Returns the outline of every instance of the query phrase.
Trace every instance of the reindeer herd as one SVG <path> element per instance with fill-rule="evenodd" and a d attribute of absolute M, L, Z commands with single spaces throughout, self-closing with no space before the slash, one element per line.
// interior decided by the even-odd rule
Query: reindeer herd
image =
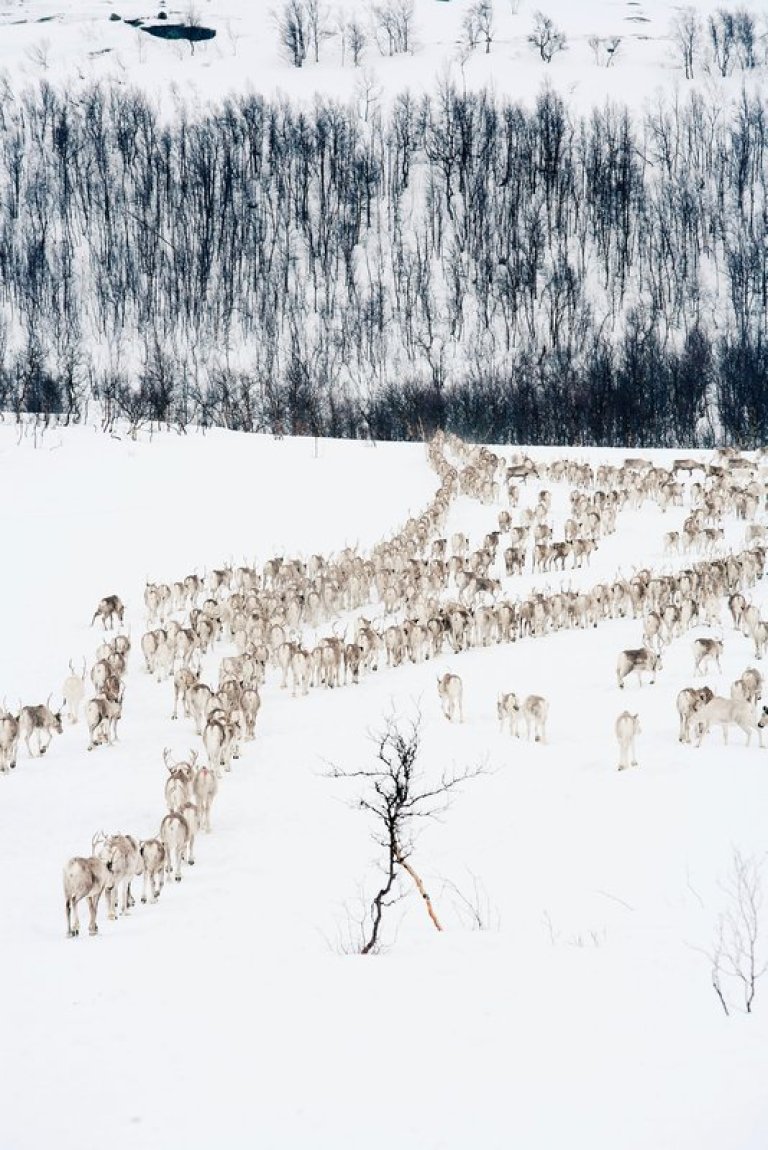
<path fill-rule="evenodd" d="M 183 865 L 194 865 L 195 833 L 211 830 L 211 807 L 221 780 L 256 732 L 266 680 L 300 698 L 312 691 L 351 688 L 381 670 L 457 657 L 466 651 L 597 626 L 612 619 L 633 618 L 640 624 L 642 645 L 618 653 L 615 682 L 623 690 L 632 676 L 655 683 L 665 649 L 697 624 L 718 628 L 724 598 L 736 628 L 753 640 L 756 660 L 762 658 L 768 627 L 746 595 L 765 574 L 764 530 L 755 520 L 765 503 L 758 462 L 722 452 L 713 464 L 681 459 L 666 469 L 636 457 L 614 467 L 558 458 L 545 465 L 523 455 L 510 459 L 439 432 L 427 446 L 427 457 L 440 483 L 427 507 L 365 553 L 349 545 L 333 556 L 272 557 L 262 565 L 227 566 L 167 583 L 145 584 L 146 627 L 139 644 L 144 673 L 173 690 L 171 720 L 186 720 L 202 744 L 183 761 L 174 761 L 166 749 L 165 813 L 156 834 L 146 839 L 120 833 L 94 835 L 90 856 L 71 858 L 64 873 L 68 935 L 79 933 L 78 903 L 88 900 L 91 934 L 97 933 L 97 907 L 103 894 L 110 920 L 132 909 L 131 883 L 143 875 L 143 901 L 157 902 L 167 876 L 181 881 Z M 90 750 L 103 751 L 118 739 L 131 641 L 123 631 L 125 608 L 117 594 L 99 601 L 91 622 L 101 620 L 104 637 L 90 671 L 69 666 L 60 711 L 42 704 L 0 714 L 0 770 L 15 768 L 21 738 L 32 758 L 44 754 L 66 718 L 73 725 L 84 712 Z M 565 572 L 585 572 L 604 539 L 615 532 L 621 511 L 653 502 L 662 510 L 684 506 L 687 483 L 689 507 L 682 531 L 665 534 L 663 551 L 680 565 L 677 571 L 634 570 L 632 576 L 575 588 L 563 585 Z M 680 742 L 699 744 L 713 725 L 757 733 L 760 746 L 768 708 L 760 707 L 762 676 L 748 667 L 724 699 L 703 685 L 684 688 L 677 697 Z M 495 708 L 501 732 L 545 744 L 550 707 L 546 697 L 499 689 Z M 496 515 L 496 526 L 473 546 L 465 532 L 445 533 L 449 511 L 462 496 L 489 507 L 507 503 Z M 452 670 L 437 675 L 437 700 L 448 721 L 465 722 L 463 679 Z M 615 721 L 620 771 L 637 764 L 635 741 L 641 732 L 639 716 L 625 709 Z M 693 641 L 693 676 L 721 667 L 724 639 L 714 634 Z M 561 576 L 561 587 L 515 594 L 515 581 L 525 574 Z M 742 551 L 726 551 L 722 524 L 727 515 L 744 521 L 746 537 Z M 552 488 L 568 484 L 568 512 L 557 532 L 552 509 Z M 203 674 L 223 643 L 230 653 L 219 654 L 217 673 Z"/>

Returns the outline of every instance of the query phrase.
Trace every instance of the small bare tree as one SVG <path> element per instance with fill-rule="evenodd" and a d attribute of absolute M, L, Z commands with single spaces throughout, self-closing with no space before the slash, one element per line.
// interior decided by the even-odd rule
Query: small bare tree
<path fill-rule="evenodd" d="M 593 52 L 596 64 L 608 67 L 612 66 L 618 53 L 622 38 L 619 36 L 614 36 L 602 38 L 592 34 L 588 39 L 588 44 Z"/>
<path fill-rule="evenodd" d="M 282 51 L 290 62 L 297 68 L 302 66 L 307 57 L 310 40 L 310 25 L 308 15 L 303 0 L 284 0 L 283 6 L 275 15 L 279 43 Z"/>
<path fill-rule="evenodd" d="M 734 65 L 733 57 L 736 46 L 736 24 L 734 14 L 724 9 L 719 9 L 708 17 L 708 25 L 710 44 L 713 60 L 718 72 L 724 77 L 732 73 Z"/>
<path fill-rule="evenodd" d="M 710 953 L 712 986 L 726 1014 L 736 1007 L 728 991 L 729 985 L 735 985 L 745 1013 L 751 1013 L 759 978 L 768 970 L 768 955 L 760 944 L 760 919 L 763 902 L 762 871 L 760 863 L 753 857 L 744 858 L 738 850 L 733 851 L 731 872 L 724 886 L 728 906 L 719 916 L 713 948 Z"/>
<path fill-rule="evenodd" d="M 539 51 L 542 60 L 546 63 L 550 62 L 555 54 L 567 48 L 567 40 L 563 32 L 556 28 L 552 19 L 538 10 L 534 15 L 534 25 L 533 30 L 528 36 L 528 42 Z"/>
<path fill-rule="evenodd" d="M 342 44 L 342 65 L 344 61 L 344 57 L 347 47 L 351 56 L 353 67 L 359 67 L 367 41 L 367 37 L 364 26 L 355 15 L 348 19 L 344 16 L 340 28 Z"/>
<path fill-rule="evenodd" d="M 393 715 L 387 716 L 382 730 L 373 734 L 378 765 L 370 769 L 348 770 L 332 767 L 328 777 L 339 779 L 361 779 L 365 785 L 363 792 L 352 805 L 373 815 L 375 841 L 385 851 L 384 879 L 370 906 L 369 919 L 365 924 L 360 954 L 374 953 L 379 944 L 384 911 L 397 899 L 397 885 L 401 872 L 407 874 L 421 896 L 427 913 L 436 931 L 443 929 L 426 887 L 413 862 L 414 826 L 429 819 L 438 819 L 447 809 L 452 791 L 462 783 L 483 773 L 483 766 L 455 772 L 443 772 L 438 780 L 430 784 L 416 766 L 421 744 L 421 716 L 418 712 L 412 721 L 400 721 Z"/>
<path fill-rule="evenodd" d="M 333 36 L 333 31 L 330 25 L 330 18 L 326 6 L 319 0 L 304 0 L 304 9 L 306 17 L 309 41 L 312 47 L 315 63 L 319 63 L 320 46 L 323 41 Z"/>
<path fill-rule="evenodd" d="M 671 40 L 682 61 L 686 79 L 694 79 L 694 63 L 701 44 L 702 26 L 700 17 L 695 7 L 689 6 L 681 9 L 671 22 L 670 29 Z"/>
<path fill-rule="evenodd" d="M 491 0 L 475 0 L 465 14 L 462 24 L 462 44 L 473 51 L 481 42 L 485 44 L 485 52 L 489 55 L 494 36 L 493 7 Z"/>
<path fill-rule="evenodd" d="M 746 70 L 751 70 L 757 67 L 757 57 L 756 53 L 757 35 L 755 19 L 752 13 L 743 8 L 735 10 L 734 17 L 734 30 L 736 42 L 736 49 L 741 67 Z"/>
<path fill-rule="evenodd" d="M 400 53 L 406 53 L 413 50 L 413 38 L 412 29 L 414 14 L 414 0 L 385 0 L 385 3 L 373 4 L 372 11 L 377 42 L 381 54 L 390 56 Z"/>

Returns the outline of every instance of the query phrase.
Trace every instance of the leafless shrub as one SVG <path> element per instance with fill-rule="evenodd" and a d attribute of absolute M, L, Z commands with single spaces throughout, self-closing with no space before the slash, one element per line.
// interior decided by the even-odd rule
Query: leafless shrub
<path fill-rule="evenodd" d="M 681 9 L 671 22 L 670 29 L 670 36 L 673 44 L 682 61 L 686 79 L 692 79 L 694 75 L 694 64 L 701 45 L 702 33 L 702 25 L 700 17 L 696 9 L 692 5 Z"/>
<path fill-rule="evenodd" d="M 277 28 L 279 44 L 283 53 L 292 64 L 298 68 L 302 66 L 308 54 L 310 39 L 310 26 L 307 11 L 303 0 L 284 0 L 283 4 L 274 17 Z"/>
<path fill-rule="evenodd" d="M 473 50 L 481 43 L 485 43 L 485 53 L 489 53 L 494 36 L 493 7 L 491 0 L 474 0 L 465 14 L 462 24 L 462 42 L 468 49 Z"/>
<path fill-rule="evenodd" d="M 414 0 L 385 0 L 384 3 L 374 4 L 372 8 L 376 40 L 382 55 L 392 55 L 413 51 L 413 36 Z"/>
<path fill-rule="evenodd" d="M 367 42 L 367 35 L 364 27 L 356 15 L 348 19 L 344 17 L 340 24 L 340 32 L 342 51 L 342 65 L 345 61 L 345 57 L 348 49 L 354 67 L 359 67 Z"/>
<path fill-rule="evenodd" d="M 735 1009 L 751 1013 L 759 979 L 768 969 L 768 955 L 760 940 L 761 915 L 763 904 L 763 885 L 762 864 L 753 857 L 744 858 L 738 850 L 733 850 L 730 875 L 722 886 L 727 902 L 725 908 L 719 915 L 712 949 L 705 952 L 710 961 L 712 986 L 726 1015 Z"/>
<path fill-rule="evenodd" d="M 463 891 L 456 883 L 449 879 L 443 880 L 442 889 L 451 893 L 454 897 L 454 903 L 460 918 L 468 923 L 473 931 L 497 931 L 500 927 L 500 915 L 497 907 L 491 900 L 484 883 L 479 877 L 470 871 L 471 888 Z"/>
<path fill-rule="evenodd" d="M 734 14 L 726 9 L 719 9 L 708 17 L 708 24 L 709 38 L 712 60 L 719 74 L 725 77 L 732 73 L 735 63 L 734 57 L 736 46 L 736 24 Z"/>
<path fill-rule="evenodd" d="M 618 53 L 622 38 L 620 36 L 602 37 L 594 35 L 589 37 L 588 43 L 593 52 L 596 64 L 607 67 L 611 67 L 615 60 Z"/>
<path fill-rule="evenodd" d="M 528 42 L 539 51 L 542 60 L 546 63 L 550 63 L 554 55 L 567 48 L 567 40 L 565 34 L 554 26 L 552 18 L 537 10 L 534 16 L 534 25 L 533 30 L 528 36 Z"/>

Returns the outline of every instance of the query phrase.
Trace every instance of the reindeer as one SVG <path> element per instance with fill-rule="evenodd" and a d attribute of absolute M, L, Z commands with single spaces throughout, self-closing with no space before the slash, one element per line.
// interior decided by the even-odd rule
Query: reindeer
<path fill-rule="evenodd" d="M 189 761 L 183 760 L 172 762 L 170 749 L 166 747 L 163 751 L 163 758 L 168 774 L 165 787 L 166 803 L 171 811 L 180 809 L 184 802 L 190 798 L 192 783 L 194 778 L 198 756 L 197 752 L 193 750 L 190 754 Z"/>
<path fill-rule="evenodd" d="M 86 660 L 83 659 L 82 675 L 78 675 L 75 671 L 71 659 L 69 663 L 70 674 L 64 681 L 62 688 L 63 701 L 67 708 L 67 719 L 74 724 L 78 722 L 79 714 L 79 709 L 85 694 Z"/>
<path fill-rule="evenodd" d="M 278 668 L 281 673 L 280 689 L 287 689 L 288 683 L 288 674 L 292 664 L 294 656 L 299 649 L 297 643 L 291 640 L 287 640 L 279 644 L 276 653 L 276 659 Z M 295 681 L 293 694 L 295 694 Z"/>
<path fill-rule="evenodd" d="M 186 714 L 194 718 L 196 733 L 202 735 L 203 724 L 207 717 L 213 693 L 211 689 L 206 683 L 196 682 L 186 690 L 184 698 Z"/>
<path fill-rule="evenodd" d="M 755 646 L 755 658 L 761 659 L 768 641 L 768 623 L 762 620 L 758 620 L 753 627 L 750 633 Z"/>
<path fill-rule="evenodd" d="M 234 726 L 229 722 L 224 710 L 214 710 L 208 720 L 203 735 L 203 742 L 208 759 L 209 768 L 215 772 L 217 778 L 222 778 L 222 768 L 228 772 L 231 768 L 231 760 L 233 756 L 235 744 L 235 733 Z"/>
<path fill-rule="evenodd" d="M 124 606 L 120 598 L 116 595 L 109 595 L 100 600 L 95 611 L 91 623 L 91 627 L 97 618 L 101 617 L 104 630 L 107 630 L 107 623 L 109 620 L 110 629 L 114 629 L 114 620 L 116 616 L 122 625 L 124 613 Z"/>
<path fill-rule="evenodd" d="M 141 649 L 144 656 L 147 672 L 152 675 L 155 673 L 155 658 L 158 646 L 158 631 L 147 631 L 142 636 L 140 643 Z M 165 631 L 161 634 L 165 637 Z"/>
<path fill-rule="evenodd" d="M 144 596 L 144 601 L 147 613 L 147 622 L 151 624 L 162 621 L 159 617 L 160 603 L 160 598 L 157 585 L 148 581 L 145 584 Z"/>
<path fill-rule="evenodd" d="M 68 937 L 77 937 L 80 930 L 78 904 L 84 899 L 88 899 L 89 909 L 89 934 L 93 936 L 98 933 L 97 917 L 98 904 L 104 890 L 111 892 L 114 880 L 109 866 L 97 857 L 84 858 L 75 856 L 69 860 L 63 869 L 63 881 Z"/>
<path fill-rule="evenodd" d="M 54 733 L 63 734 L 61 711 L 54 713 L 50 708 L 50 694 L 46 704 L 21 707 L 18 721 L 19 735 L 24 738 L 30 757 L 35 757 L 30 741 L 32 735 L 36 735 L 37 751 L 38 756 L 44 755 L 50 745 Z M 43 738 L 47 734 L 47 740 L 43 745 Z"/>
<path fill-rule="evenodd" d="M 103 692 L 104 686 L 111 674 L 111 670 L 106 658 L 98 660 L 91 669 L 90 676 L 93 686 L 97 693 Z"/>
<path fill-rule="evenodd" d="M 635 738 L 641 731 L 639 716 L 625 710 L 618 717 L 615 724 L 615 731 L 619 746 L 619 770 L 625 769 L 630 765 L 637 766 L 635 746 Z"/>
<path fill-rule="evenodd" d="M 734 629 L 741 630 L 742 615 L 747 605 L 744 595 L 740 592 L 735 592 L 728 597 L 728 609 L 732 618 Z"/>
<path fill-rule="evenodd" d="M 296 647 L 292 655 L 290 665 L 290 671 L 292 679 L 292 696 L 296 697 L 297 688 L 303 696 L 307 695 L 312 675 L 312 669 L 310 663 L 310 654 L 302 648 Z"/>
<path fill-rule="evenodd" d="M 195 837 L 199 827 L 199 813 L 196 805 L 190 798 L 183 805 L 180 811 L 175 813 L 181 814 L 187 824 L 189 835 L 187 844 L 184 851 L 184 859 L 190 867 L 195 865 L 194 850 Z"/>
<path fill-rule="evenodd" d="M 530 741 L 532 732 L 536 742 L 546 743 L 546 723 L 548 716 L 549 704 L 543 697 L 536 695 L 528 695 L 522 705 L 522 715 L 526 728 L 526 737 Z"/>
<path fill-rule="evenodd" d="M 117 740 L 117 723 L 122 716 L 122 702 L 114 699 L 109 699 L 104 695 L 98 695 L 86 702 L 86 721 L 89 732 L 89 742 L 87 750 L 92 750 L 96 745 L 111 744 Z"/>
<path fill-rule="evenodd" d="M 156 677 L 158 683 L 165 681 L 172 673 L 175 655 L 175 649 L 174 644 L 168 636 L 165 639 L 157 642 L 152 663 L 153 671 Z"/>
<path fill-rule="evenodd" d="M 697 746 L 700 747 L 704 736 L 713 724 L 722 726 L 724 745 L 728 744 L 728 727 L 733 724 L 739 727 L 746 734 L 746 745 L 750 746 L 752 730 L 757 729 L 759 746 L 763 747 L 762 736 L 763 729 L 768 723 L 768 708 L 763 707 L 758 718 L 749 703 L 740 699 L 727 699 L 715 696 L 695 713 L 693 722 L 697 735 Z"/>
<path fill-rule="evenodd" d="M 747 668 L 738 679 L 731 686 L 731 699 L 741 698 L 755 706 L 761 698 L 763 681 L 762 676 L 756 668 Z"/>
<path fill-rule="evenodd" d="M 14 769 L 16 765 L 17 752 L 19 735 L 19 724 L 18 719 L 9 713 L 4 706 L 0 712 L 0 771 L 5 773 L 10 769 Z"/>
<path fill-rule="evenodd" d="M 168 751 L 166 747 L 164 755 L 169 775 L 166 781 L 164 790 L 166 805 L 170 812 L 181 811 L 185 803 L 189 800 L 191 793 L 192 779 L 186 770 L 174 767 L 167 759 Z"/>
<path fill-rule="evenodd" d="M 633 671 L 637 674 L 640 687 L 642 684 L 642 671 L 648 671 L 652 674 L 651 683 L 655 682 L 655 672 L 662 669 L 661 655 L 654 652 L 648 647 L 638 649 L 631 649 L 621 652 L 618 659 L 616 672 L 617 676 L 618 686 L 623 689 L 624 685 L 624 679 Z"/>
<path fill-rule="evenodd" d="M 497 714 L 500 725 L 500 731 L 504 731 L 504 725 L 507 721 L 510 736 L 517 736 L 519 732 L 519 721 L 521 717 L 519 700 L 515 693 L 500 693 L 497 698 Z"/>
<path fill-rule="evenodd" d="M 438 686 L 438 692 L 444 715 L 449 721 L 453 721 L 458 712 L 460 722 L 464 722 L 463 707 L 463 686 L 461 678 L 456 674 L 447 673 L 437 680 Z"/>
<path fill-rule="evenodd" d="M 108 891 L 108 919 L 116 920 L 119 913 L 126 914 L 134 904 L 130 889 L 133 878 L 142 872 L 138 842 L 132 836 L 120 834 L 107 835 L 102 831 L 94 835 L 92 841 L 92 854 L 106 865 L 114 880 Z M 122 898 L 119 897 L 122 886 Z"/>
<path fill-rule="evenodd" d="M 243 717 L 244 729 L 244 739 L 249 740 L 254 738 L 255 723 L 261 707 L 261 699 L 258 689 L 254 686 L 248 686 L 241 691 L 239 702 L 239 708 Z"/>
<path fill-rule="evenodd" d="M 113 651 L 121 655 L 126 660 L 131 648 L 131 643 L 129 635 L 123 634 L 117 634 L 112 641 Z"/>
<path fill-rule="evenodd" d="M 192 786 L 197 806 L 199 827 L 207 833 L 211 833 L 210 818 L 211 807 L 218 790 L 218 783 L 215 772 L 206 766 L 201 766 L 197 769 Z"/>
<path fill-rule="evenodd" d="M 189 827 L 184 816 L 176 812 L 171 812 L 164 817 L 160 825 L 159 837 L 165 848 L 166 854 L 166 870 L 168 875 L 173 874 L 176 882 L 182 881 L 181 866 L 190 837 Z"/>
<path fill-rule="evenodd" d="M 142 841 L 139 847 L 144 880 L 141 901 L 145 905 L 149 899 L 152 903 L 156 903 L 164 887 L 166 860 L 166 849 L 162 841 L 157 838 L 153 838 Z"/>
<path fill-rule="evenodd" d="M 704 664 L 710 664 L 714 659 L 718 672 L 721 672 L 720 657 L 723 652 L 723 641 L 712 638 L 700 638 L 693 641 L 694 667 L 694 673 L 704 675 Z"/>
<path fill-rule="evenodd" d="M 679 733 L 679 742 L 686 743 L 691 743 L 691 725 L 695 715 L 703 706 L 714 698 L 714 694 L 709 687 L 695 688 L 683 688 L 678 694 L 676 704 L 680 722 Z"/>
<path fill-rule="evenodd" d="M 174 684 L 174 706 L 171 719 L 176 720 L 178 717 L 178 705 L 180 700 L 183 700 L 185 707 L 185 714 L 189 714 L 186 708 L 187 693 L 198 681 L 198 675 L 188 666 L 182 666 L 175 671 L 173 680 Z"/>

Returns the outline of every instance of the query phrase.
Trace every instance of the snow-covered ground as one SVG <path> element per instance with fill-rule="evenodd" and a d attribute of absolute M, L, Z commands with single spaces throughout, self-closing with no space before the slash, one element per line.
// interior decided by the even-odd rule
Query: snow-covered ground
<path fill-rule="evenodd" d="M 159 901 L 111 924 L 101 910 L 99 938 L 66 939 L 60 873 L 68 856 L 88 853 L 95 831 L 155 834 L 163 811 L 164 746 L 181 755 L 200 745 L 189 720 L 170 721 L 171 687 L 151 680 L 132 651 L 119 744 L 87 754 L 84 726 L 67 727 L 41 761 L 20 751 L 17 770 L 0 778 L 0 832 L 3 978 L 0 982 L 0 1146 L 8 1150 L 170 1146 L 439 1148 L 496 1147 L 682 1150 L 763 1148 L 768 1136 L 768 976 L 758 987 L 753 1013 L 725 1016 L 710 985 L 709 951 L 727 895 L 733 850 L 763 862 L 768 822 L 768 751 L 712 733 L 700 750 L 678 744 L 675 696 L 692 677 L 691 632 L 668 647 L 656 686 L 616 688 L 616 653 L 641 643 L 640 622 L 619 619 L 587 632 L 567 632 L 365 676 L 359 685 L 292 699 L 269 674 L 255 738 L 223 782 L 213 810 L 213 834 L 198 838 L 197 862 Z M 427 504 L 438 483 L 422 447 L 192 433 L 114 439 L 87 428 L 51 429 L 37 438 L 0 424 L 0 474 L 3 484 L 0 697 L 34 703 L 58 691 L 70 658 L 92 657 L 100 632 L 88 624 L 99 595 L 122 595 L 135 642 L 144 628 L 143 580 L 171 579 L 224 562 L 370 546 Z M 413 855 L 446 930 L 435 932 L 415 891 L 388 911 L 384 953 L 366 959 L 346 952 L 351 922 L 374 889 L 379 855 L 355 782 L 329 779 L 329 763 L 347 771 L 372 765 L 374 733 L 388 712 L 410 715 L 423 713 L 422 768 L 428 781 L 447 769 L 484 765 L 484 773 L 463 785 L 441 822 L 425 821 Z M 619 515 L 617 534 L 601 544 L 589 571 L 564 576 L 587 585 L 641 565 L 668 570 L 661 533 L 680 526 L 688 507 L 663 512 L 650 503 Z M 494 701 L 500 690 L 543 693 L 551 703 L 548 745 L 529 744 L 499 733 Z M 723 671 L 705 679 L 720 694 L 753 659 L 752 646 L 723 613 Z M 613 723 L 624 706 L 640 713 L 639 767 L 618 773 Z M 461 497 L 451 509 L 447 532 L 464 529 L 475 542 L 495 524 L 497 509 Z M 447 669 L 462 674 L 467 722 L 450 726 L 440 713 L 434 678 Z M 505 591 L 560 583 L 560 575 L 505 583 Z M 568 488 L 554 487 L 553 518 L 562 525 Z M 486 929 L 475 930 L 465 902 L 476 895 Z M 728 545 L 742 547 L 745 526 L 727 520 Z M 582 457 L 621 459 L 621 453 L 583 452 Z"/>
<path fill-rule="evenodd" d="M 241 89 L 311 101 L 317 95 L 357 100 L 368 107 L 407 88 L 415 93 L 432 92 L 445 78 L 472 88 L 488 87 L 526 101 L 547 82 L 568 97 L 569 105 L 586 111 L 608 99 L 640 108 L 674 86 L 686 87 L 680 56 L 670 37 L 670 24 L 679 9 L 665 0 L 592 0 L 578 5 L 559 0 L 495 0 L 493 8 L 494 39 L 488 54 L 481 43 L 471 54 L 462 49 L 462 26 L 472 0 L 415 0 L 411 32 L 413 51 L 388 56 L 378 48 L 372 8 L 359 0 L 319 5 L 324 14 L 319 63 L 311 50 L 303 68 L 293 67 L 280 49 L 274 16 L 284 7 L 280 0 L 196 0 L 167 7 L 168 24 L 197 22 L 216 31 L 215 39 L 196 44 L 161 41 L 126 22 L 132 19 L 154 24 L 160 5 L 138 0 L 111 3 L 95 0 L 60 5 L 47 0 L 8 0 L 0 9 L 0 67 L 15 85 L 29 81 L 63 81 L 69 86 L 104 79 L 154 92 L 170 112 L 178 99 L 201 106 Z M 543 10 L 567 36 L 568 48 L 546 65 L 527 41 L 538 10 Z M 348 48 L 343 62 L 339 27 L 355 16 L 368 38 L 359 68 L 352 65 Z M 736 95 L 747 77 L 737 69 L 727 83 L 706 74 L 697 59 L 696 81 Z M 604 44 L 596 49 L 589 43 L 595 36 L 604 41 L 621 39 L 610 67 Z M 724 5 L 708 0 L 695 6 L 701 18 Z M 378 35 L 385 53 L 387 39 Z"/>

